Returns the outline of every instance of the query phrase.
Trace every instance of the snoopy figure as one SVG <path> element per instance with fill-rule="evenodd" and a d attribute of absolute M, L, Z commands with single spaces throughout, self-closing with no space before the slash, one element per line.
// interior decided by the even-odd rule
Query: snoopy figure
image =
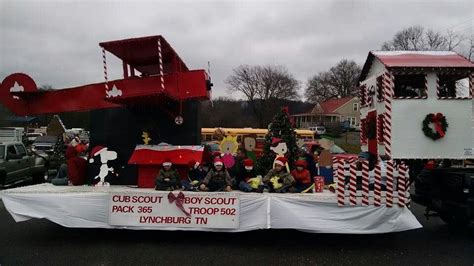
<path fill-rule="evenodd" d="M 97 146 L 92 149 L 91 154 L 91 158 L 89 159 L 89 163 L 93 163 L 95 162 L 94 158 L 96 157 L 100 157 L 100 160 L 101 164 L 99 173 L 92 179 L 95 180 L 100 179 L 100 181 L 95 185 L 100 186 L 110 186 L 109 182 L 105 182 L 105 179 L 109 172 L 115 173 L 113 167 L 109 167 L 107 163 L 110 161 L 115 160 L 117 157 L 117 153 L 114 151 L 110 151 L 105 147 L 101 146 Z"/>

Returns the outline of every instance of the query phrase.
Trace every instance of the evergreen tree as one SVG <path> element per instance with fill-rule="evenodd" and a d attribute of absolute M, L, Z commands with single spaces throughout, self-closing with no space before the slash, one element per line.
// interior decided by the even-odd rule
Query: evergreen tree
<path fill-rule="evenodd" d="M 268 170 L 272 168 L 274 159 L 275 159 L 276 155 L 273 151 L 270 150 L 273 138 L 280 138 L 284 142 L 285 142 L 288 148 L 288 152 L 285 154 L 291 169 L 294 163 L 297 158 L 298 154 L 298 148 L 296 142 L 296 133 L 291 122 L 287 109 L 283 108 L 273 117 L 273 121 L 269 126 L 269 131 L 265 138 L 264 150 L 262 155 L 260 159 L 258 160 L 256 168 L 257 172 L 262 175 L 266 174 Z"/>

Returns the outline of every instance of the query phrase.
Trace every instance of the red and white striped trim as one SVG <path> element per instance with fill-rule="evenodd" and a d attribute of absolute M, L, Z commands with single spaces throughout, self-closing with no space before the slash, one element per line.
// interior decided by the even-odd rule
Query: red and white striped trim
<path fill-rule="evenodd" d="M 357 179 L 356 164 L 355 162 L 350 164 L 350 171 L 349 188 L 350 194 L 349 198 L 350 202 L 350 206 L 356 206 L 357 204 Z"/>
<path fill-rule="evenodd" d="M 362 163 L 362 206 L 368 206 L 369 204 L 369 164 L 368 160 L 363 160 Z"/>
<path fill-rule="evenodd" d="M 374 206 L 381 206 L 381 167 L 379 163 L 380 162 L 377 162 L 374 172 Z"/>
<path fill-rule="evenodd" d="M 106 59 L 106 53 L 105 48 L 102 47 L 103 66 L 103 71 L 104 75 L 105 83 L 106 92 L 108 92 L 109 91 L 108 78 L 107 64 Z M 105 94 L 108 95 L 107 93 Z"/>
<path fill-rule="evenodd" d="M 159 65 L 160 78 L 161 88 L 163 92 L 165 90 L 164 77 L 163 63 L 162 52 L 161 42 L 161 38 L 158 38 L 157 45 L 158 45 L 158 49 Z"/>
<path fill-rule="evenodd" d="M 345 178 L 344 161 L 341 160 L 337 160 L 336 169 L 337 167 L 337 194 L 338 206 L 342 207 L 343 206 L 345 205 Z"/>
<path fill-rule="evenodd" d="M 386 72 L 382 75 L 384 76 L 383 82 L 384 100 L 385 109 L 384 116 L 384 137 L 385 151 L 385 155 L 391 157 L 391 121 L 392 107 L 391 100 L 393 96 L 394 78 L 390 72 Z"/>
<path fill-rule="evenodd" d="M 403 163 L 399 165 L 398 170 L 398 206 L 400 207 L 404 207 L 405 205 L 406 182 L 407 167 L 406 164 Z"/>
<path fill-rule="evenodd" d="M 393 205 L 393 191 L 394 181 L 393 183 L 394 177 L 394 165 L 393 161 L 389 161 L 387 162 L 386 181 L 386 203 L 387 207 L 392 207 Z"/>

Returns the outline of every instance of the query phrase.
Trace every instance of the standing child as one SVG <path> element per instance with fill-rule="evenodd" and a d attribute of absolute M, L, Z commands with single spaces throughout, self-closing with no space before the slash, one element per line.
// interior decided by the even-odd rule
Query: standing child
<path fill-rule="evenodd" d="M 293 192 L 296 190 L 293 186 L 295 182 L 294 178 L 287 171 L 285 167 L 287 161 L 285 157 L 278 157 L 275 161 L 273 170 L 272 168 L 263 179 L 263 183 L 269 187 L 271 192 L 283 193 L 288 192 Z"/>
<path fill-rule="evenodd" d="M 291 174 L 294 178 L 296 182 L 295 184 L 295 188 L 297 192 L 301 192 L 307 190 L 312 184 L 310 171 L 306 169 L 307 162 L 303 160 L 297 160 L 295 164 L 296 168 L 291 173 Z M 309 193 L 312 190 L 308 190 Z"/>
<path fill-rule="evenodd" d="M 232 183 L 230 175 L 224 167 L 223 161 L 219 158 L 215 158 L 214 163 L 214 168 L 210 169 L 200 186 L 200 190 L 205 191 L 221 191 L 223 190 L 228 191 L 232 191 L 231 187 Z"/>
<path fill-rule="evenodd" d="M 174 169 L 172 169 L 172 164 L 171 160 L 167 159 L 162 165 L 164 167 L 160 170 L 156 180 L 156 185 L 155 189 L 158 190 L 162 190 L 171 191 L 175 189 L 179 189 L 181 187 L 180 182 L 180 177 L 178 172 Z"/>

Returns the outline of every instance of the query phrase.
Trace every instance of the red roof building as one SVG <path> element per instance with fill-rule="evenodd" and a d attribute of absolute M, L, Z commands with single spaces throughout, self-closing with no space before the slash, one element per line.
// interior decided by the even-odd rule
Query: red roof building
<path fill-rule="evenodd" d="M 330 123 L 348 121 L 352 127 L 357 127 L 359 124 L 359 101 L 358 97 L 344 97 L 342 98 L 336 98 L 327 100 L 327 101 L 316 104 L 310 111 L 305 113 L 292 115 L 298 128 L 307 128 L 318 125 L 322 125 Z"/>

